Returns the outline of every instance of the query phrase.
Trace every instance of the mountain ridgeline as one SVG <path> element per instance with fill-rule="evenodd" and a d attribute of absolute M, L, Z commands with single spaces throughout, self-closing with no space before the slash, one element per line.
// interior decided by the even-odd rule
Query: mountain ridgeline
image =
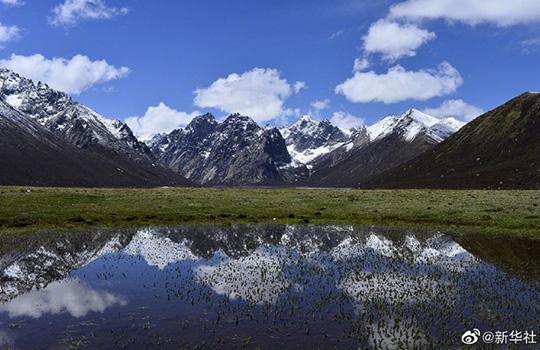
<path fill-rule="evenodd" d="M 263 128 L 248 116 L 233 113 L 221 122 L 209 113 L 195 117 L 185 128 L 179 128 L 167 134 L 159 134 L 144 143 L 137 139 L 127 125 L 117 120 L 105 118 L 89 108 L 72 100 L 69 95 L 55 90 L 40 82 L 35 83 L 6 68 L 0 68 L 0 185 L 69 186 L 99 187 L 208 186 L 262 186 L 400 188 L 540 188 L 540 93 L 526 93 L 466 124 L 454 118 L 438 119 L 414 109 L 409 110 L 400 115 L 389 115 L 373 125 L 343 130 L 326 119 L 319 122 L 308 116 L 301 117 L 296 123 L 278 128 L 269 125 Z"/>
<path fill-rule="evenodd" d="M 149 142 L 153 152 L 172 169 L 184 176 L 203 185 L 220 185 L 229 186 L 275 184 L 280 184 L 280 167 L 290 162 L 291 158 L 287 150 L 285 142 L 277 128 L 262 128 L 250 118 L 236 114 L 231 115 L 222 122 L 218 122 L 210 113 L 193 118 L 185 129 L 177 129 L 167 135 L 159 135 Z"/>
<path fill-rule="evenodd" d="M 159 162 L 146 145 L 138 140 L 127 125 L 115 120 L 105 118 L 82 104 L 73 101 L 67 94 L 52 89 L 42 83 L 35 84 L 31 81 L 6 68 L 0 68 L 0 185 L 67 186 L 98 187 L 152 187 L 162 185 L 178 186 L 195 185 Z"/>
<path fill-rule="evenodd" d="M 459 129 L 464 123 L 452 118 L 440 120 L 415 110 L 410 110 L 399 116 L 391 115 L 371 127 L 343 130 L 325 119 L 319 122 L 306 115 L 290 126 L 261 128 L 250 117 L 233 114 L 220 123 L 210 113 L 196 117 L 183 129 L 177 129 L 166 135 L 157 135 L 147 143 L 155 155 L 171 168 L 187 178 L 203 185 L 246 186 L 260 185 L 285 186 L 353 187 L 361 181 L 404 162 L 429 149 Z"/>
<path fill-rule="evenodd" d="M 462 127 L 464 123 L 452 118 L 440 120 L 416 110 L 412 109 L 400 115 L 389 115 L 377 123 L 356 133 L 351 141 L 342 145 L 333 151 L 320 157 L 313 165 L 313 176 L 301 181 L 301 185 L 315 187 L 354 187 L 367 180 L 428 150 Z"/>
<path fill-rule="evenodd" d="M 438 188 L 461 189 L 540 189 L 540 93 L 527 92 L 517 97 L 497 108 L 482 115 L 470 122 L 460 130 L 432 149 L 401 165 L 381 174 L 362 184 L 363 188 Z"/>

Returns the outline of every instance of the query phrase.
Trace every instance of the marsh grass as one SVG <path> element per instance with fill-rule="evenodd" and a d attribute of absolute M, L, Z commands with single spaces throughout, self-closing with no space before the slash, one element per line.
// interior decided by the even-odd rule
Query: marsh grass
<path fill-rule="evenodd" d="M 359 190 L 244 188 L 174 188 L 128 189 L 58 188 L 15 187 L 0 187 L 0 231 L 56 229 L 97 227 L 132 227 L 156 225 L 169 226 L 190 223 L 209 223 L 224 224 L 269 222 L 330 224 L 335 223 L 473 228 L 517 232 L 524 235 L 539 237 L 540 227 L 540 191 L 400 190 Z"/>

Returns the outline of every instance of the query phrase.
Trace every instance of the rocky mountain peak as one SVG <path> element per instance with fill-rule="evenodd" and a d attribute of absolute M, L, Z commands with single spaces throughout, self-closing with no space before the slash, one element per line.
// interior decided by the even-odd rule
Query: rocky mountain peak
<path fill-rule="evenodd" d="M 40 82 L 36 84 L 31 80 L 21 76 L 8 68 L 0 68 L 0 98 L 18 111 L 34 119 L 45 128 L 69 142 L 81 148 L 100 146 L 136 160 L 141 159 L 155 161 L 155 158 L 146 145 L 139 141 L 125 124 L 117 120 L 105 118 L 89 108 L 79 103 L 73 101 L 69 95 L 63 92 L 52 89 L 47 84 Z"/>
<path fill-rule="evenodd" d="M 315 121 L 311 117 L 306 115 L 301 118 L 290 127 L 283 127 L 279 129 L 285 139 L 289 152 L 298 162 L 305 164 L 310 162 L 317 157 L 334 149 L 343 143 L 350 140 L 346 133 L 326 119 L 320 122 Z"/>
<path fill-rule="evenodd" d="M 2 67 L 0 70 L 0 95 L 8 104 L 22 112 L 29 114 L 43 124 L 56 113 L 56 109 L 51 107 L 54 106 L 64 108 L 73 102 L 70 96 L 65 93 L 51 89 L 47 84 L 40 82 L 36 85 L 32 80 L 21 76 L 8 68 Z"/>
<path fill-rule="evenodd" d="M 231 114 L 222 122 L 218 122 L 209 113 L 195 118 L 188 126 L 185 133 L 179 129 L 160 139 L 152 146 L 152 150 L 163 161 L 180 174 L 197 182 L 208 185 L 243 185 L 262 184 L 278 180 L 279 176 L 278 166 L 291 161 L 284 139 L 278 129 L 270 126 L 263 129 L 250 117 L 237 114 Z"/>
<path fill-rule="evenodd" d="M 206 114 L 198 116 L 192 119 L 192 120 L 186 127 L 185 132 L 191 133 L 194 140 L 201 139 L 205 138 L 208 134 L 214 133 L 217 127 L 218 127 L 219 123 L 211 113 L 206 113 Z"/>
<path fill-rule="evenodd" d="M 247 116 L 244 116 L 238 113 L 230 115 L 224 120 L 220 126 L 220 130 L 223 132 L 231 132 L 235 131 L 239 132 L 252 131 L 259 131 L 263 129 L 251 118 Z"/>

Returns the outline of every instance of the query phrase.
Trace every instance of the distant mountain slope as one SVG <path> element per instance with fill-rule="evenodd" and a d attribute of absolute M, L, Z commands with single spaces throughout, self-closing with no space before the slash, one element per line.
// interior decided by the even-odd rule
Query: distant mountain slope
<path fill-rule="evenodd" d="M 151 187 L 163 185 L 194 185 L 167 169 L 157 169 L 153 167 L 134 163 L 125 158 L 110 154 L 109 156 L 76 147 L 58 136 L 45 129 L 33 119 L 15 110 L 0 99 L 0 185 L 95 187 Z"/>
<path fill-rule="evenodd" d="M 433 147 L 464 124 L 453 118 L 442 120 L 435 118 L 416 110 L 412 109 L 400 115 L 389 115 L 374 125 L 359 131 L 351 141 L 319 159 L 314 163 L 312 176 L 298 183 L 302 186 L 340 187 L 354 187 L 368 179 L 411 159 Z"/>
<path fill-rule="evenodd" d="M 237 114 L 232 114 L 222 122 L 218 122 L 211 113 L 195 117 L 184 129 L 177 129 L 167 135 L 159 135 L 149 142 L 154 153 L 165 163 L 180 174 L 192 180 L 205 185 L 223 185 L 230 186 L 275 184 L 284 182 L 279 167 L 289 163 L 291 159 L 282 136 L 277 128 L 272 127 L 264 129 L 248 117 Z"/>
<path fill-rule="evenodd" d="M 501 106 L 477 118 L 434 148 L 410 161 L 384 173 L 370 181 L 362 182 L 360 187 L 379 188 L 412 188 L 501 189 L 540 189 L 540 93 L 524 93 Z"/>
<path fill-rule="evenodd" d="M 23 77 L 7 68 L 0 68 L 0 96 L 8 105 L 34 119 L 45 128 L 58 135 L 70 143 L 82 148 L 88 148 L 107 149 L 130 158 L 136 161 L 156 161 L 155 157 L 144 143 L 140 142 L 133 134 L 127 125 L 117 120 L 105 118 L 89 108 L 79 103 L 72 101 L 71 97 L 65 93 L 52 89 L 40 82 L 36 84 L 31 80 Z"/>
<path fill-rule="evenodd" d="M 328 153 L 347 141 L 349 141 L 349 135 L 336 126 L 332 125 L 330 121 L 326 119 L 320 122 L 315 121 L 311 117 L 306 115 L 301 118 L 293 125 L 280 127 L 279 130 L 284 138 L 289 152 L 291 156 L 297 163 L 308 164 L 321 155 Z"/>
<path fill-rule="evenodd" d="M 175 186 L 191 186 L 196 185 L 160 164 L 147 147 L 136 139 L 127 126 L 118 121 L 107 119 L 80 104 L 73 102 L 68 95 L 51 89 L 40 83 L 34 85 L 32 81 L 21 77 L 8 69 L 0 68 L 0 185 L 66 186 L 101 187 L 151 187 L 164 185 Z"/>

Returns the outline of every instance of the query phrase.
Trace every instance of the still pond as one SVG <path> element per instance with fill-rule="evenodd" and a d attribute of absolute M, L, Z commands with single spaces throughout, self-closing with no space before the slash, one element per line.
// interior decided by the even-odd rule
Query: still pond
<path fill-rule="evenodd" d="M 364 226 L 268 225 L 198 225 L 169 228 L 117 229 L 5 233 L 0 234 L 0 349 L 105 349 L 114 348 L 147 349 L 241 348 L 256 349 L 351 349 L 366 348 L 397 349 L 513 348 L 540 349 L 540 243 L 534 240 L 518 239 L 478 233 Z"/>

